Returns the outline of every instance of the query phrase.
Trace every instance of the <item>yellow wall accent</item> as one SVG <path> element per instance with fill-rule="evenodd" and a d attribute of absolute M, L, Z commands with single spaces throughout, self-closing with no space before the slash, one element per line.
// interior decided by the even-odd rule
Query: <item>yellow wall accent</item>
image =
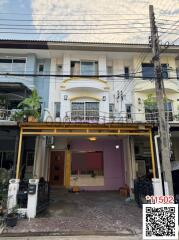
<path fill-rule="evenodd" d="M 19 179 L 20 177 L 20 164 L 21 160 L 22 148 L 22 138 L 23 136 L 22 131 L 22 127 L 20 130 L 19 142 L 18 149 L 17 161 L 16 172 L 16 179 Z"/>
<path fill-rule="evenodd" d="M 71 169 L 71 152 L 70 150 L 66 150 L 65 157 L 65 186 L 66 188 L 70 187 L 70 183 Z"/>
<path fill-rule="evenodd" d="M 92 77 L 89 78 L 85 77 L 73 77 L 63 80 L 62 84 L 63 83 L 65 83 L 69 81 L 78 79 L 79 80 L 84 80 L 89 79 L 104 83 L 107 83 L 107 80 L 100 79 L 95 77 L 94 78 Z"/>
<path fill-rule="evenodd" d="M 89 95 L 90 96 L 86 96 L 80 95 L 78 96 L 77 96 L 69 98 L 70 102 L 71 101 L 82 98 L 89 98 L 99 101 L 101 100 L 101 98 Z"/>

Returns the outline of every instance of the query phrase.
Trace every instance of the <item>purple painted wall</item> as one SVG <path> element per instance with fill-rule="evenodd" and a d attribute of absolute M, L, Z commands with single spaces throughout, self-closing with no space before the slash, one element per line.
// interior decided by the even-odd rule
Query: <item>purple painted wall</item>
<path fill-rule="evenodd" d="M 80 187 L 81 189 L 90 190 L 117 190 L 122 186 L 124 185 L 124 172 L 123 151 L 123 147 L 122 140 L 108 140 L 96 139 L 98 140 L 94 142 L 90 142 L 89 140 L 75 140 L 70 142 L 72 152 L 73 151 L 103 151 L 104 169 L 104 186 L 94 187 Z M 114 148 L 117 145 L 119 145 L 119 149 Z"/>

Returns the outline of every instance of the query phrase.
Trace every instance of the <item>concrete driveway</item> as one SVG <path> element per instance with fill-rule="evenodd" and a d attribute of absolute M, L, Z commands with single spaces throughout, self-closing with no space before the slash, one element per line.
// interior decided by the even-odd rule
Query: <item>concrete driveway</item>
<path fill-rule="evenodd" d="M 65 236 L 72 235 L 98 235 L 113 236 L 117 235 L 130 237 L 136 235 L 141 234 L 142 230 L 142 211 L 136 206 L 135 202 L 126 202 L 124 198 L 120 197 L 119 192 L 90 192 L 70 193 L 66 191 L 58 190 L 52 192 L 50 205 L 47 211 L 42 214 L 37 218 L 29 220 L 25 219 L 18 221 L 17 227 L 5 229 L 2 233 L 10 235 L 15 234 L 25 234 L 25 237 L 28 233 L 37 235 L 37 233 L 44 235 L 47 233 L 58 233 Z"/>

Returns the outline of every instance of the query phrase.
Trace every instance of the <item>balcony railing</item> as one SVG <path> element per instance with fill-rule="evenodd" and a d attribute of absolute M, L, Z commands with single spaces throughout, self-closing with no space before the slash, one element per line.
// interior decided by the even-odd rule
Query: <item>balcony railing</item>
<path fill-rule="evenodd" d="M 159 113 L 157 112 L 154 112 L 150 113 L 145 113 L 145 118 L 147 122 L 158 122 L 159 117 Z M 177 115 L 173 114 L 173 112 L 171 111 L 167 111 L 166 110 L 165 115 L 166 120 L 171 122 L 172 121 L 179 121 L 179 114 L 175 114 Z"/>
<path fill-rule="evenodd" d="M 78 111 L 66 112 L 66 116 L 63 120 L 59 119 L 59 121 L 66 122 L 87 122 L 91 123 L 95 122 L 104 123 L 113 123 L 111 122 L 118 123 L 136 122 L 140 122 L 157 123 L 158 121 L 158 112 L 148 113 L 140 112 L 142 113 L 136 113 L 122 112 L 122 111 L 118 113 L 109 113 L 92 110 L 84 112 L 85 111 Z M 170 112 L 165 112 L 166 119 L 170 122 L 177 121 L 179 122 L 179 113 L 175 114 L 173 112 L 169 111 Z"/>
<path fill-rule="evenodd" d="M 1 120 L 12 121 L 12 117 L 16 111 L 19 111 L 16 109 L 9 110 L 7 109 L 0 109 L 0 122 Z"/>
<path fill-rule="evenodd" d="M 79 122 L 100 123 L 108 123 L 112 122 L 116 123 L 119 122 L 123 123 L 128 122 L 133 122 L 132 114 L 130 113 L 125 112 L 115 113 L 103 112 L 96 110 L 88 110 L 84 112 L 85 111 L 77 110 L 73 111 L 66 112 L 65 119 L 64 117 L 63 122 Z"/>
<path fill-rule="evenodd" d="M 63 119 L 59 117 L 55 119 L 51 116 L 49 110 L 48 112 L 44 119 L 44 122 L 64 122 L 81 123 L 85 122 L 90 123 L 125 123 L 140 122 L 157 123 L 158 121 L 158 112 L 147 113 L 143 112 L 135 113 L 124 112 L 122 111 L 118 113 L 110 112 L 103 112 L 96 110 L 88 110 L 84 112 L 85 111 L 77 110 L 73 110 L 75 111 L 70 111 L 66 112 L 65 116 Z M 13 116 L 15 112 L 20 111 L 17 109 L 8 110 L 6 109 L 0 109 L 0 121 L 13 121 Z M 170 111 L 165 113 L 166 119 L 170 122 L 179 122 L 179 112 L 175 113 Z"/>

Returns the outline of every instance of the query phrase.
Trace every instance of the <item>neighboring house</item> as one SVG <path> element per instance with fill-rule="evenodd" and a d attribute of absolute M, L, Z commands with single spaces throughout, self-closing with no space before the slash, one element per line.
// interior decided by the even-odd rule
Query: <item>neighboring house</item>
<path fill-rule="evenodd" d="M 17 160 L 21 163 L 16 170 L 16 177 L 26 178 L 33 177 L 43 177 L 53 185 L 60 185 L 68 187 L 77 185 L 84 189 L 99 190 L 117 190 L 125 184 L 132 188 L 135 177 L 152 173 L 156 175 L 153 149 L 151 133 L 153 123 L 157 122 L 157 113 L 155 97 L 155 82 L 151 79 L 154 75 L 153 65 L 151 64 L 152 54 L 148 45 L 142 44 L 93 43 L 73 42 L 0 40 L 0 73 L 22 73 L 26 76 L 0 76 L 0 83 L 7 83 L 13 86 L 18 85 L 28 93 L 35 87 L 42 98 L 41 111 L 41 123 L 28 123 L 20 124 L 14 123 L 17 129 L 19 127 L 23 136 L 22 151 L 21 144 Z M 179 151 L 177 147 L 179 121 L 179 86 L 177 70 L 179 66 L 178 60 L 179 46 L 171 46 L 162 54 L 161 59 L 166 95 L 166 113 L 171 124 L 173 148 L 172 158 L 179 161 Z M 10 125 L 11 119 L 8 111 L 8 118 L 5 123 Z M 10 110 L 16 109 L 17 105 L 12 105 Z"/>

